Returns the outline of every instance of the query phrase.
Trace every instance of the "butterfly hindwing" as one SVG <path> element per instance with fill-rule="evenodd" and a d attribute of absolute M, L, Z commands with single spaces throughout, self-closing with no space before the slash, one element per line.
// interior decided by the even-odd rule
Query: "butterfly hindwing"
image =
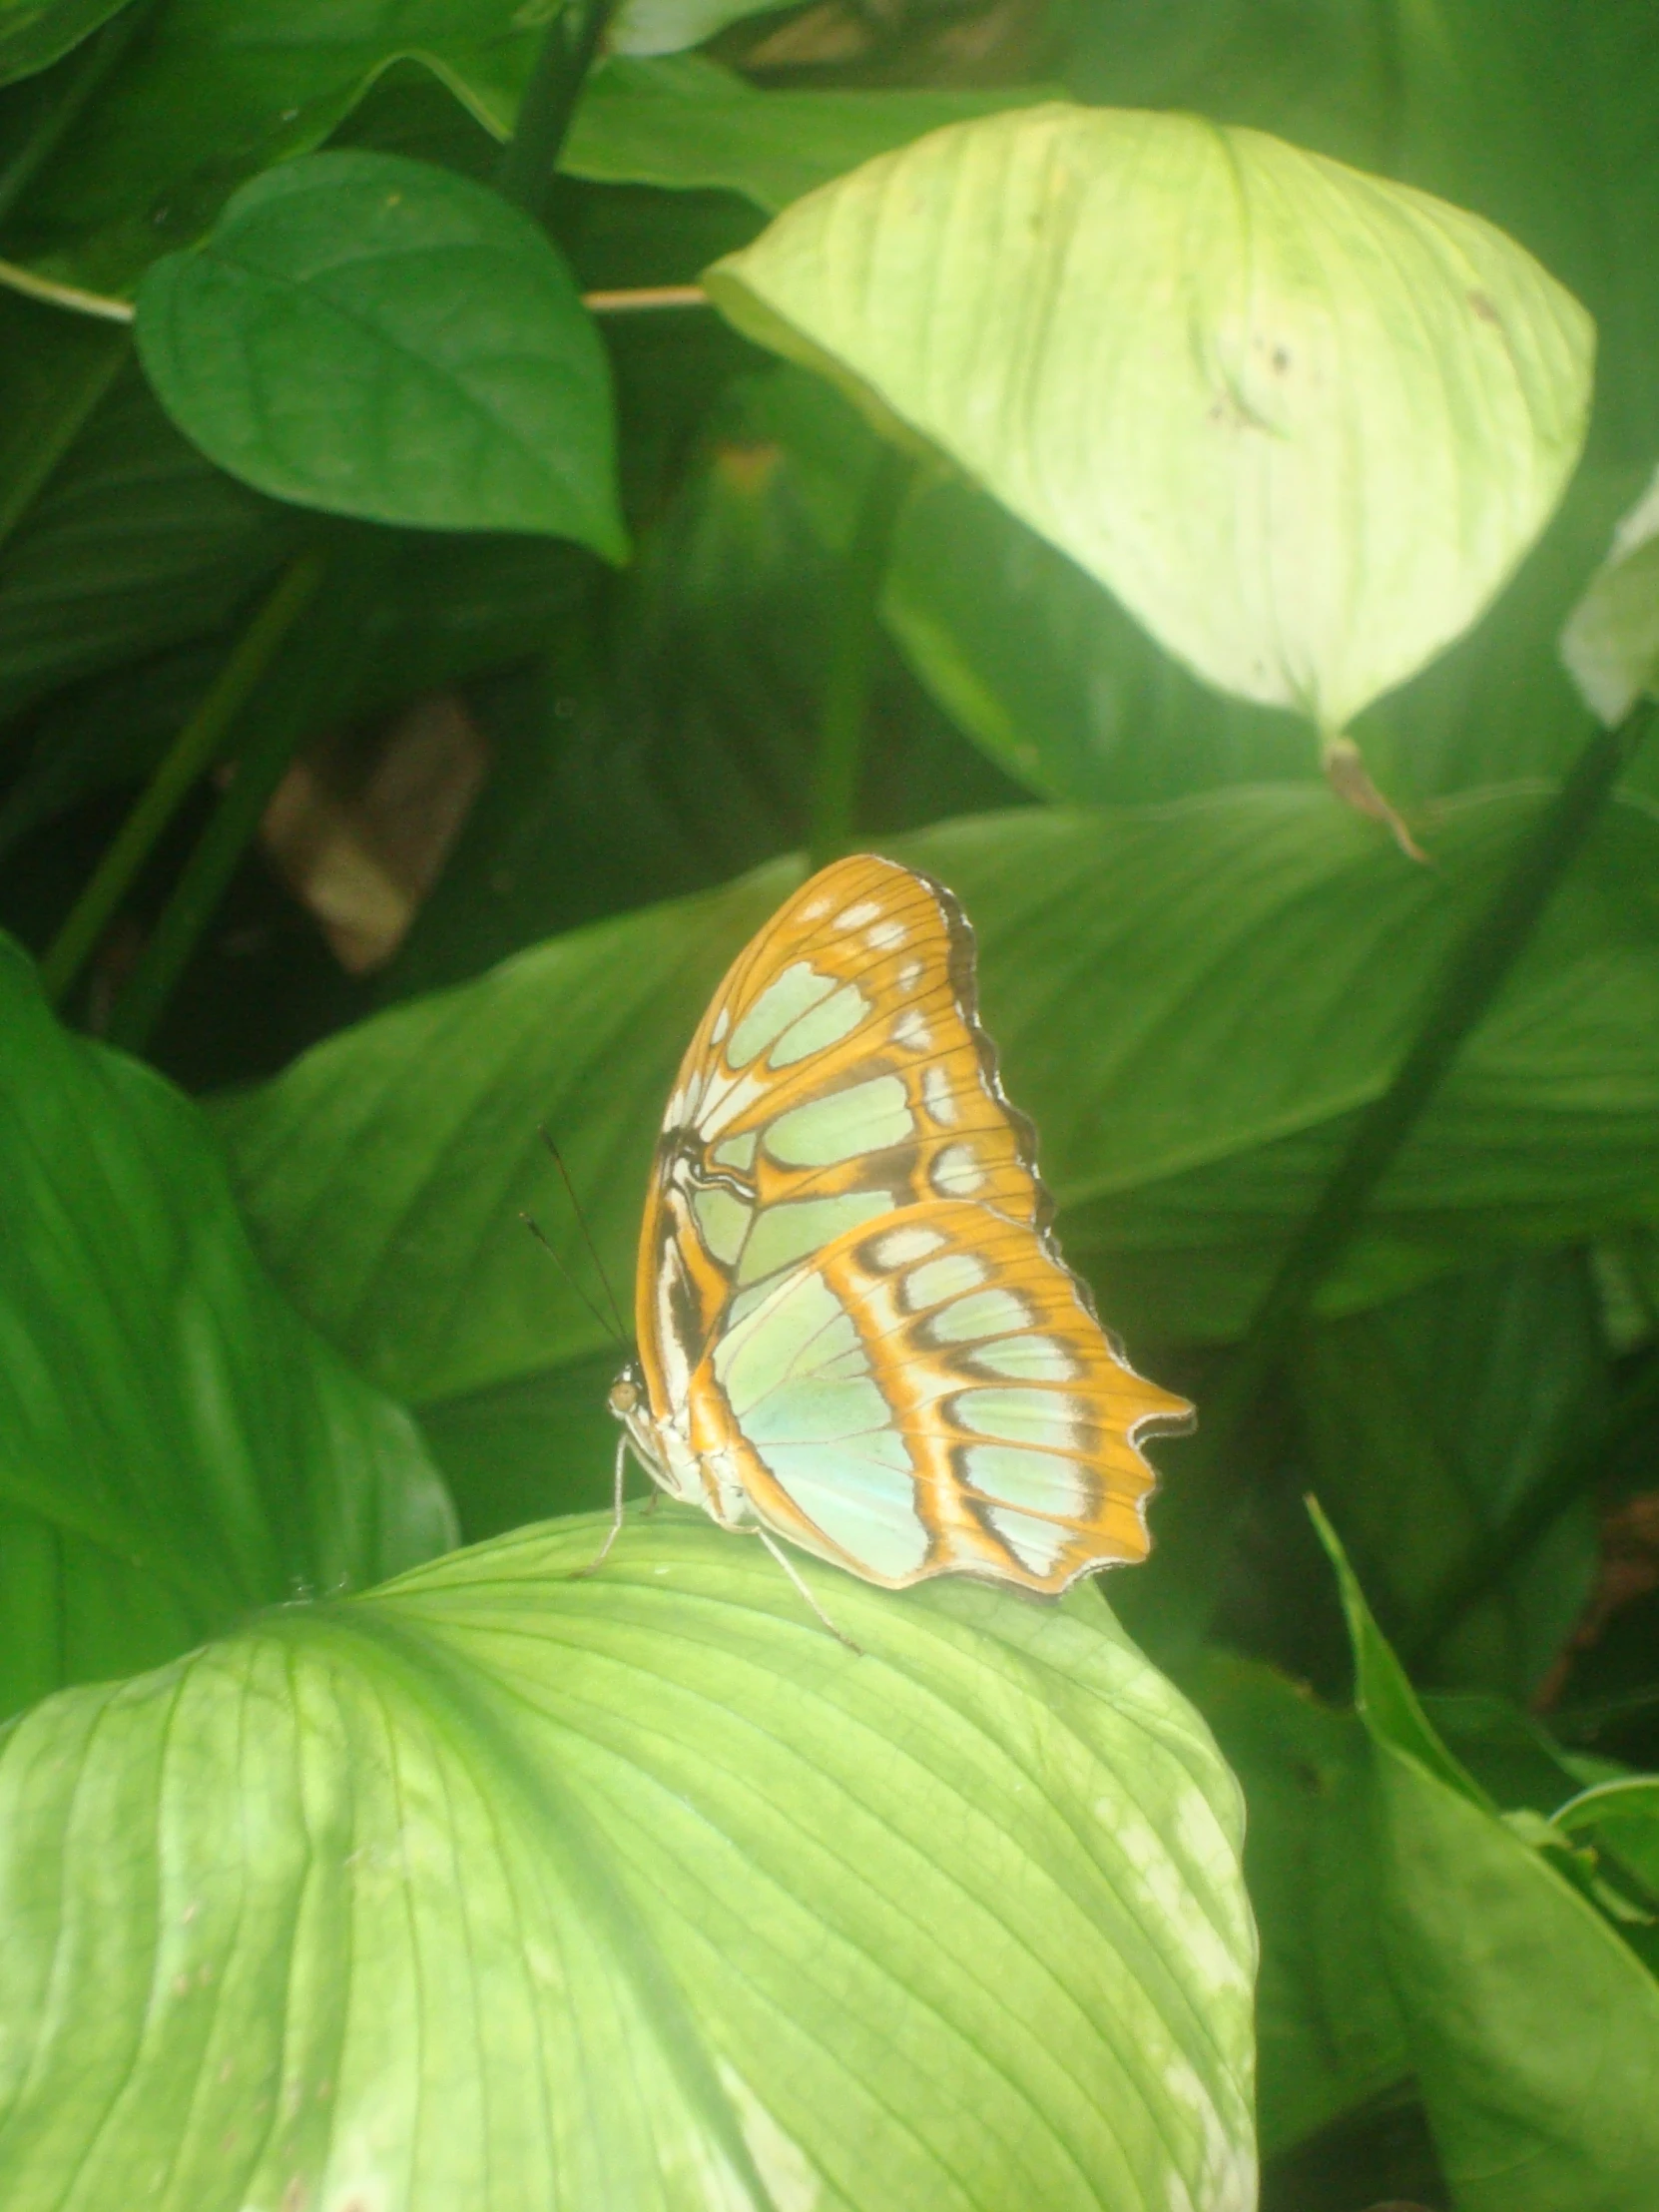
<path fill-rule="evenodd" d="M 1078 1283 L 1030 1228 L 972 1203 L 932 1199 L 843 1234 L 786 1275 L 712 1346 L 689 1381 L 690 1441 L 727 1496 L 741 1494 L 777 1533 L 875 1582 L 898 1588 L 938 1572 L 970 1570 L 1050 1593 L 1092 1568 L 1145 1556 L 1144 1502 L 1154 1477 L 1137 1447 L 1142 1434 L 1184 1425 L 1190 1408 L 1134 1373 L 1112 1353 Z"/>
<path fill-rule="evenodd" d="M 824 870 L 788 901 L 739 957 L 715 996 L 682 1065 L 655 1159 L 641 1244 L 637 1315 L 648 1392 L 659 1420 L 683 1398 L 692 1369 L 719 1329 L 735 1327 L 785 1271 L 843 1234 L 909 1205 L 965 1198 L 1041 1231 L 1051 1210 L 1033 1168 L 1031 1130 L 1001 1095 L 993 1049 L 975 1017 L 971 931 L 950 893 L 924 876 L 876 857 L 857 856 Z"/>

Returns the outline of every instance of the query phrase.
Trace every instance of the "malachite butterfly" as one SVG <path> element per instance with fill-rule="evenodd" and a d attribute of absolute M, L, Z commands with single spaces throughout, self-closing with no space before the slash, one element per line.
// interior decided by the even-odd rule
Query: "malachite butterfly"
<path fill-rule="evenodd" d="M 1154 1477 L 1138 1446 L 1145 1435 L 1190 1426 L 1191 1407 L 1135 1373 L 1102 1331 L 1086 1287 L 1064 1266 L 1050 1228 L 1052 1204 L 1036 1172 L 1033 1127 L 1003 1097 L 994 1048 L 976 1016 L 972 930 L 951 892 L 917 871 L 862 854 L 837 861 L 806 882 L 741 953 L 713 998 L 680 1069 L 653 1162 L 640 1243 L 636 1299 L 639 1358 L 616 1381 L 609 1403 L 656 1483 L 729 1527 L 759 1529 L 889 1589 L 958 1570 L 1056 1594 L 1081 1574 L 1146 1556 L 1145 1506 Z"/>

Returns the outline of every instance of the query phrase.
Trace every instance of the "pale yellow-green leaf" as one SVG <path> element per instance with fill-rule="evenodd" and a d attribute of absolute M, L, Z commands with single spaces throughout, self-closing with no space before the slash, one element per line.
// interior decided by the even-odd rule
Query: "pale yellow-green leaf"
<path fill-rule="evenodd" d="M 1562 630 L 1561 657 L 1592 711 L 1610 726 L 1623 719 L 1641 695 L 1659 690 L 1659 474 L 1658 470 L 1643 497 L 1619 524 L 1608 556 L 1593 576 Z"/>
<path fill-rule="evenodd" d="M 928 441 L 1107 585 L 1166 648 L 1221 690 L 1304 713 L 1330 735 L 1461 633 L 1496 593 L 1552 511 L 1580 450 L 1589 399 L 1593 333 L 1586 311 L 1513 241 L 1474 215 L 1263 135 L 1182 116 L 1052 104 L 948 127 L 868 164 L 790 207 L 753 246 L 714 265 L 705 281 L 727 316 L 754 337 L 831 374 L 877 415 Z"/>

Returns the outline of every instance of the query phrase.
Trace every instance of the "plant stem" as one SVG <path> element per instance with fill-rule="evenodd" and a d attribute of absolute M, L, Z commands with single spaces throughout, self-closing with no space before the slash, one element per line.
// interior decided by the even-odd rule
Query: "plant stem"
<path fill-rule="evenodd" d="M 143 1050 L 297 746 L 339 713 L 362 661 L 372 647 L 369 619 L 388 555 L 391 535 L 341 529 L 316 559 L 307 608 L 246 702 L 247 732 L 239 748 L 235 775 L 204 830 L 110 1018 L 109 1040 L 134 1051 Z"/>
<path fill-rule="evenodd" d="M 520 106 L 512 137 L 502 155 L 496 174 L 496 189 L 539 222 L 546 219 L 559 157 L 587 75 L 618 0 L 566 0 L 548 26 Z"/>
<path fill-rule="evenodd" d="M 1400 1641 L 1401 1656 L 1412 1667 L 1422 1664 L 1474 1606 L 1495 1589 L 1597 1477 L 1611 1455 L 1637 1433 L 1659 1407 L 1659 1351 L 1651 1351 L 1618 1392 L 1606 1422 L 1587 1437 L 1576 1437 L 1499 1525 L 1479 1538 L 1469 1555 L 1428 1598 Z"/>
<path fill-rule="evenodd" d="M 1163 1503 L 1161 1535 L 1194 1574 L 1182 1587 L 1162 1590 L 1155 1632 L 1185 1647 L 1201 1638 L 1214 1606 L 1217 1580 L 1247 1483 L 1235 1467 L 1244 1430 L 1274 1373 L 1309 1313 L 1316 1293 L 1359 1229 L 1370 1200 L 1524 948 L 1552 895 L 1652 721 L 1653 705 L 1644 699 L 1613 729 L 1597 729 L 1482 911 L 1450 949 L 1430 991 L 1413 1042 L 1387 1088 L 1361 1116 L 1344 1155 L 1287 1255 L 1205 1415 L 1199 1439 L 1181 1455 L 1180 1481 Z"/>
<path fill-rule="evenodd" d="M 38 120 L 32 132 L 0 175 L 0 225 L 8 219 L 24 191 L 53 154 L 155 11 L 157 0 L 137 0 L 105 24 L 77 50 L 61 95 Z"/>
<path fill-rule="evenodd" d="M 809 848 L 812 866 L 821 867 L 846 849 L 853 835 L 866 730 L 868 700 L 879 635 L 879 608 L 897 515 L 911 474 L 908 455 L 883 439 L 875 457 L 837 583 L 830 661 L 823 700 L 811 798 Z"/>
<path fill-rule="evenodd" d="M 193 786 L 219 755 L 228 732 L 287 634 L 316 591 L 323 572 L 323 556 L 314 550 L 301 553 L 291 562 L 237 643 L 212 686 L 178 734 L 60 929 L 42 963 L 42 980 L 49 1000 L 62 1002 L 128 889 Z"/>

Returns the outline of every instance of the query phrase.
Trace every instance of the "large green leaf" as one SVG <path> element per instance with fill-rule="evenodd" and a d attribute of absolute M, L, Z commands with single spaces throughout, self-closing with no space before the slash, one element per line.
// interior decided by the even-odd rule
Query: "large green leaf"
<path fill-rule="evenodd" d="M 1294 1365 L 1297 1402 L 1316 1492 L 1327 1498 L 1383 1617 L 1414 1629 L 1443 1585 L 1463 1572 L 1575 1441 L 1605 1417 L 1607 1364 L 1595 1291 L 1581 1255 L 1560 1252 L 1469 1271 L 1382 1307 L 1307 1332 Z M 1431 1654 L 1436 1677 L 1529 1697 L 1555 1660 L 1590 1594 L 1598 1559 L 1596 1515 L 1588 1494 L 1565 1511 Z"/>
<path fill-rule="evenodd" d="M 453 1540 L 449 1503 L 405 1413 L 356 1378 L 288 1307 L 254 1258 L 197 1110 L 143 1066 L 63 1033 L 42 1002 L 28 961 L 0 939 L 0 1713 L 61 1685 L 155 1665 L 250 1612 L 307 1591 L 361 1585 L 427 1557 Z"/>
<path fill-rule="evenodd" d="M 1358 1701 L 1373 1743 L 1375 1788 L 1386 1861 L 1387 1946 L 1420 2087 L 1459 2212 L 1637 2212 L 1659 2168 L 1659 2106 L 1651 2091 L 1659 2059 L 1659 1984 L 1603 1917 L 1541 1851 L 1505 1823 L 1439 1742 L 1376 1625 L 1334 1538 L 1328 1535 L 1355 1646 Z"/>
<path fill-rule="evenodd" d="M 1191 118 L 1051 106 L 950 127 L 811 195 L 705 279 L 717 301 L 747 334 L 835 375 L 933 445 L 1113 590 L 1170 650 L 1220 689 L 1304 714 L 1330 735 L 1468 627 L 1546 522 L 1578 455 L 1588 407 L 1592 327 L 1578 304 L 1508 238 L 1467 213 L 1248 131 L 1221 130 Z"/>
<path fill-rule="evenodd" d="M 283 1609 L 154 1676 L 49 1702 L 0 1741 L 0 2101 L 9 2212 L 128 2212 L 140 2180 L 158 2212 L 236 2212 L 250 2204 L 504 2212 L 534 2205 L 836 2212 L 1004 2212 L 1011 2206 L 1246 2212 L 1255 2201 L 1249 2025 L 1253 1936 L 1238 1870 L 1238 1794 L 1199 1721 L 1087 1593 L 1050 1609 L 963 1585 L 895 1598 L 827 1569 L 807 1570 L 859 1654 L 830 1637 L 760 1548 L 677 1512 L 628 1529 L 600 1577 L 572 1580 L 600 1536 L 588 1520 L 457 1555 L 360 1600 Z"/>
<path fill-rule="evenodd" d="M 1137 1339 L 1235 1332 L 1331 1167 L 1351 1114 L 1382 1088 L 1412 1028 L 1429 971 L 1537 817 L 1535 799 L 1494 797 L 1448 809 L 1436 827 L 1434 869 L 1415 867 L 1321 790 L 1287 786 L 1109 817 L 1036 809 L 948 824 L 890 846 L 955 887 L 979 931 L 983 1006 L 1016 1102 L 1034 1113 L 1068 1251 L 1091 1270 L 1108 1316 Z M 647 1163 L 675 1066 L 725 965 L 799 877 L 785 862 L 713 895 L 630 914 L 534 947 L 473 983 L 401 1006 L 317 1047 L 275 1082 L 216 1108 L 236 1182 L 264 1251 L 305 1312 L 376 1379 L 428 1408 L 511 1388 L 602 1358 L 607 1337 L 515 1220 L 528 1209 L 592 1294 L 594 1272 L 536 1129 L 552 1130 L 625 1308 Z M 1644 810 L 1615 808 L 1557 898 L 1541 933 L 1388 1181 L 1375 1240 L 1331 1290 L 1338 1307 L 1395 1295 L 1415 1270 L 1470 1262 L 1483 1236 L 1574 1237 L 1652 1205 L 1659 1088 L 1659 828 Z M 603 1480 L 598 1454 L 564 1463 Z"/>
<path fill-rule="evenodd" d="M 627 551 L 614 483 L 614 437 L 608 372 L 600 342 L 563 261 L 537 226 L 489 189 L 418 162 L 365 152 L 339 152 L 287 163 L 242 189 L 202 248 L 160 262 L 145 278 L 138 302 L 138 341 L 145 368 L 172 417 L 220 466 L 265 491 L 303 505 L 411 527 L 537 531 L 578 540 L 616 561 Z"/>
<path fill-rule="evenodd" d="M 1304 727 L 1293 717 L 1215 693 L 1162 650 L 1080 566 L 990 497 L 957 477 L 924 473 L 911 486 L 895 524 L 881 603 L 884 625 L 922 683 L 965 733 L 1009 775 L 1046 798 L 1115 806 L 1172 797 L 1222 784 L 1317 774 Z M 878 441 L 857 411 L 825 379 L 790 365 L 745 381 L 740 422 L 748 437 L 776 454 L 775 476 L 801 500 L 825 541 L 842 553 L 848 546 Z"/>

